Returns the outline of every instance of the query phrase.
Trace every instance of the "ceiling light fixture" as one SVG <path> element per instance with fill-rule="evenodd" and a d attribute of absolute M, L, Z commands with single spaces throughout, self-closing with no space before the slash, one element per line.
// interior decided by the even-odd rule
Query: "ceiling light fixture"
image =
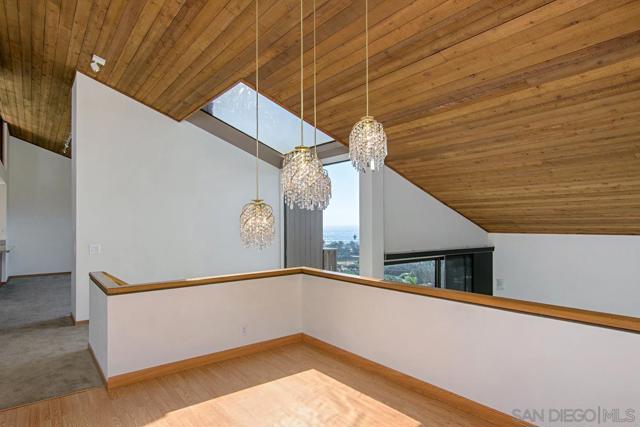
<path fill-rule="evenodd" d="M 258 57 L 259 51 L 258 39 L 259 27 L 259 17 L 258 0 L 256 0 L 255 6 L 256 22 L 256 48 L 255 52 L 256 64 L 256 87 L 255 87 L 256 99 L 256 198 L 244 206 L 241 212 L 240 219 L 240 232 L 241 240 L 246 247 L 255 247 L 261 249 L 271 245 L 275 235 L 275 222 L 272 207 L 259 198 L 259 61 Z"/>
<path fill-rule="evenodd" d="M 286 204 L 292 209 L 296 206 L 301 209 L 313 210 L 317 209 L 324 210 L 328 205 L 331 194 L 330 181 L 329 177 L 317 155 L 316 144 L 316 130 L 314 122 L 314 151 L 304 145 L 304 63 L 303 59 L 304 53 L 303 0 L 301 0 L 300 5 L 300 122 L 300 136 L 301 144 L 284 156 L 281 178 L 282 190 Z"/>
<path fill-rule="evenodd" d="M 105 59 L 94 54 L 92 57 L 92 60 L 90 64 L 91 69 L 96 73 L 97 73 L 102 69 L 100 68 L 106 64 L 106 60 Z"/>
<path fill-rule="evenodd" d="M 381 169 L 384 165 L 384 160 L 387 154 L 387 138 L 382 125 L 369 115 L 369 77 L 368 70 L 369 66 L 368 41 L 368 0 L 365 0 L 365 70 L 366 110 L 366 115 L 359 120 L 354 126 L 350 134 L 349 141 L 349 152 L 352 165 L 360 172 L 365 172 L 368 167 L 372 171 Z"/>

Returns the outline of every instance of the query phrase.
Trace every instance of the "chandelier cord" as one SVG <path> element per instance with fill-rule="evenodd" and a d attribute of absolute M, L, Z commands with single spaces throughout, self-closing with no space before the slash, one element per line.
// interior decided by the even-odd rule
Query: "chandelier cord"
<path fill-rule="evenodd" d="M 256 20 L 256 44 L 255 49 L 256 71 L 256 83 L 255 87 L 256 97 L 256 200 L 259 200 L 259 109 L 258 105 L 259 101 L 259 74 L 258 55 L 259 51 L 258 40 L 258 35 L 259 31 L 258 26 L 259 25 L 258 2 L 260 0 L 256 0 L 255 8 Z"/>
<path fill-rule="evenodd" d="M 365 0 L 365 58 L 366 66 L 365 64 L 366 72 L 366 116 L 369 116 L 369 55 L 368 46 L 369 42 L 368 33 L 368 0 Z"/>
<path fill-rule="evenodd" d="M 301 113 L 300 114 L 301 120 L 300 125 L 301 145 L 304 146 L 304 139 L 303 128 L 304 120 L 304 99 L 303 76 L 303 51 L 304 53 L 303 40 L 304 36 L 303 31 L 303 0 L 301 0 L 300 3 L 300 65 L 301 69 L 300 74 L 301 108 L 300 106 Z"/>
<path fill-rule="evenodd" d="M 314 152 L 317 158 L 317 107 L 316 84 L 316 0 L 313 0 L 313 93 L 314 115 Z"/>

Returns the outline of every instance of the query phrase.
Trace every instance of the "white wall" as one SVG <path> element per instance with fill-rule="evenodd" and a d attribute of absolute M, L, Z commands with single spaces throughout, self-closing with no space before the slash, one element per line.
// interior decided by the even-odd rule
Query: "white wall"
<path fill-rule="evenodd" d="M 346 284 L 339 281 L 309 276 L 303 276 L 303 331 L 309 335 L 508 414 L 517 409 L 544 409 L 548 416 L 550 410 L 562 408 L 579 409 L 620 408 L 622 416 L 627 408 L 633 408 L 639 417 L 640 375 L 640 335 L 546 318 L 364 286 Z M 613 423 L 577 423 L 582 426 L 621 425 Z M 550 422 L 546 420 L 535 425 L 558 426 L 569 424 Z"/>
<path fill-rule="evenodd" d="M 640 317 L 640 236 L 567 235 L 519 234 L 501 234 L 491 233 L 489 238 L 495 246 L 494 259 L 494 294 L 499 296 Z M 501 280 L 504 287 L 503 291 L 496 287 L 496 280 Z"/>
<path fill-rule="evenodd" d="M 105 270 L 129 282 L 151 281 L 272 269 L 280 266 L 280 238 L 276 239 L 271 247 L 262 251 L 243 248 L 239 236 L 239 216 L 243 205 L 251 200 L 255 195 L 254 157 L 187 122 L 179 123 L 81 74 L 77 74 L 73 90 L 73 141 L 75 209 L 75 240 L 77 255 L 74 276 L 74 314 L 78 320 L 89 317 L 89 271 Z M 274 209 L 276 223 L 280 225 L 279 169 L 261 162 L 261 195 Z M 101 253 L 89 257 L 89 247 L 93 244 L 101 245 Z"/>
<path fill-rule="evenodd" d="M 8 275 L 18 275 L 71 271 L 73 262 L 71 195 L 71 164 L 70 159 L 10 136 L 8 150 L 7 244 L 13 248 L 8 257 Z"/>
<path fill-rule="evenodd" d="M 2 148 L 3 152 L 3 156 L 4 162 L 0 162 L 0 181 L 7 183 L 8 150 L 9 140 L 10 136 L 7 123 L 3 122 L 0 130 L 2 133 L 2 140 L 4 143 Z"/>
<path fill-rule="evenodd" d="M 150 367 L 234 348 L 249 344 L 300 333 L 302 329 L 301 312 L 301 275 L 243 281 L 107 297 L 94 285 L 91 290 L 92 310 L 103 314 L 106 309 L 107 316 L 95 318 L 93 312 L 90 324 L 90 341 L 105 375 L 109 377 Z M 108 319 L 107 338 L 104 333 L 105 319 Z"/>
<path fill-rule="evenodd" d="M 481 228 L 446 206 L 390 169 L 385 167 L 384 176 L 384 244 L 386 253 L 481 247 L 488 246 L 488 234 Z"/>
<path fill-rule="evenodd" d="M 557 235 L 488 233 L 453 210 L 447 207 L 391 170 L 386 167 L 384 177 L 384 237 L 385 253 L 471 247 L 494 246 L 494 295 L 558 305 L 640 317 L 640 236 Z M 505 289 L 497 289 L 496 282 L 499 278 Z"/>

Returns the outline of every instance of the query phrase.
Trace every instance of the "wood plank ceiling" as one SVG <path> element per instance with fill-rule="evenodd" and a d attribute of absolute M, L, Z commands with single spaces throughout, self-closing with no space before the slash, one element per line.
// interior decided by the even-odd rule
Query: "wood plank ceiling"
<path fill-rule="evenodd" d="M 386 127 L 389 140 L 388 166 L 491 232 L 531 232 L 640 234 L 640 0 L 370 0 L 371 111 Z M 70 129 L 70 89 L 76 69 L 180 121 L 239 80 L 253 81 L 253 2 L 249 0 L 2 0 L 0 11 L 0 112 L 15 136 L 59 153 Z M 318 0 L 318 118 L 321 129 L 345 143 L 351 127 L 364 113 L 363 0 Z M 261 86 L 264 93 L 296 113 L 299 107 L 298 0 L 261 0 Z M 88 66 L 93 52 L 107 59 L 106 65 L 97 76 Z M 311 48 L 311 0 L 306 0 L 305 46 Z M 308 106 L 311 100 L 311 49 L 305 53 Z"/>

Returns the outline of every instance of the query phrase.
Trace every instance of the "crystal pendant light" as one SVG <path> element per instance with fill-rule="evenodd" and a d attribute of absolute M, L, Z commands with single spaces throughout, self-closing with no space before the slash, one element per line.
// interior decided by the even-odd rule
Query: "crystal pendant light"
<path fill-rule="evenodd" d="M 313 150 L 304 145 L 304 103 L 303 56 L 304 52 L 303 45 L 303 4 L 301 0 L 300 9 L 300 21 L 301 41 L 300 45 L 301 65 L 301 129 L 300 134 L 301 144 L 293 150 L 284 156 L 282 172 L 282 190 L 285 202 L 291 209 L 295 207 L 310 210 L 318 209 L 323 210 L 328 206 L 331 195 L 331 181 L 327 173 L 317 155 L 316 144 L 315 81 L 315 0 L 314 4 L 314 146 Z"/>
<path fill-rule="evenodd" d="M 244 206 L 241 212 L 240 219 L 240 232 L 241 240 L 246 247 L 254 247 L 262 249 L 270 245 L 274 239 L 275 231 L 275 222 L 271 206 L 259 198 L 259 118 L 258 114 L 259 110 L 258 106 L 259 98 L 258 73 L 259 69 L 258 62 L 258 0 L 256 0 L 256 97 L 256 198 Z"/>
<path fill-rule="evenodd" d="M 359 120 L 354 126 L 350 134 L 349 141 L 349 152 L 352 165 L 360 172 L 365 172 L 367 168 L 373 171 L 381 169 L 384 164 L 384 160 L 387 154 L 387 138 L 382 125 L 369 115 L 369 87 L 368 64 L 369 60 L 368 47 L 368 0 L 365 0 L 365 27 L 366 95 L 366 115 Z"/>

